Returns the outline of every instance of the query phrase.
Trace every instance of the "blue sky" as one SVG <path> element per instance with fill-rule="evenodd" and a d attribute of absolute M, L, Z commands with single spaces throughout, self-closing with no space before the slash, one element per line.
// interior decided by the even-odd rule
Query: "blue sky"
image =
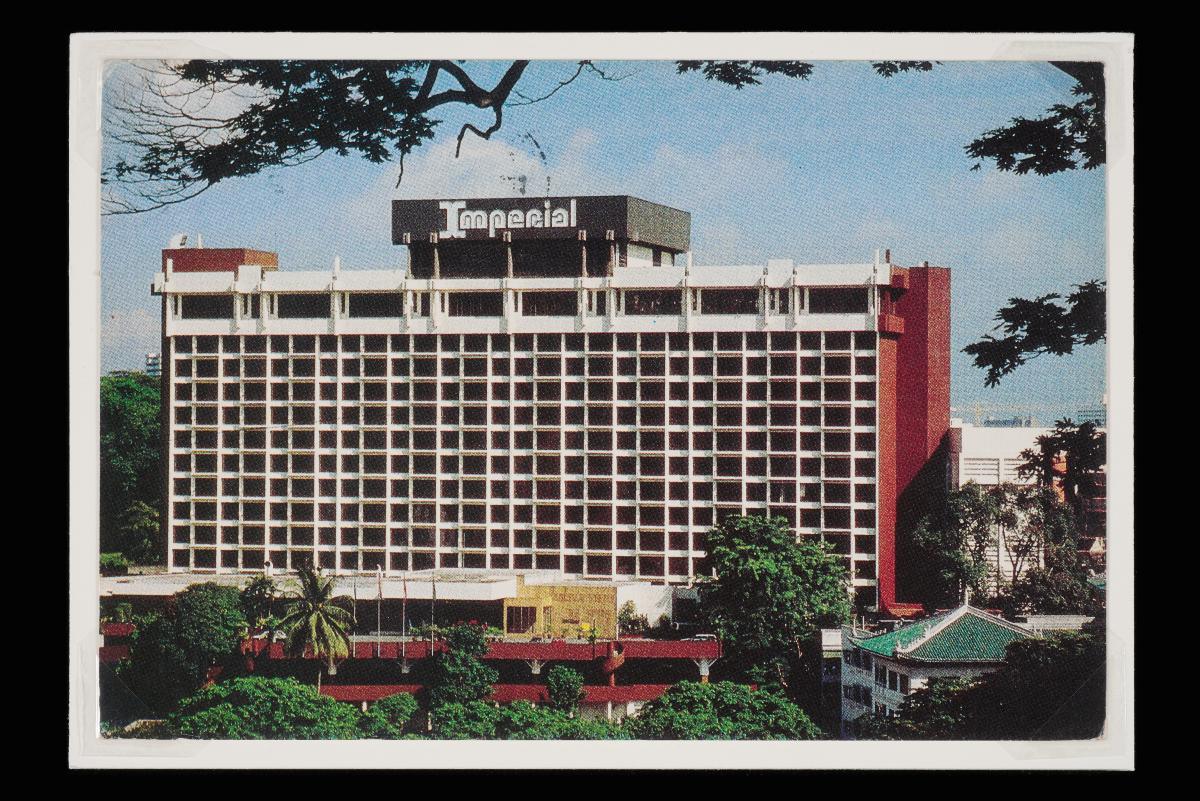
<path fill-rule="evenodd" d="M 460 158 L 454 159 L 454 137 L 463 121 L 491 122 L 485 111 L 448 111 L 433 141 L 406 158 L 404 182 L 395 188 L 398 166 L 327 154 L 308 164 L 222 183 L 187 203 L 141 214 L 102 219 L 101 370 L 140 369 L 145 353 L 157 350 L 159 307 L 148 288 L 162 249 L 174 233 L 201 234 L 208 247 L 251 247 L 279 252 L 282 269 L 327 269 L 339 255 L 345 269 L 397 268 L 407 263 L 404 248 L 390 244 L 389 201 L 395 197 L 509 196 L 523 175 L 528 194 L 564 194 L 630 194 L 690 211 L 697 264 L 750 264 L 781 257 L 803 262 L 868 262 L 876 248 L 890 248 L 897 264 L 928 262 L 952 268 L 952 403 L 958 415 L 972 419 L 976 402 L 1000 417 L 1019 405 L 1043 422 L 1097 405 L 1105 388 L 1104 346 L 1086 347 L 1067 357 L 1040 357 L 990 389 L 961 348 L 991 329 L 994 312 L 1009 299 L 1060 291 L 1105 274 L 1105 170 L 1078 171 L 1047 177 L 1004 174 L 987 165 L 973 173 L 962 145 L 1015 116 L 1035 116 L 1070 97 L 1071 79 L 1044 62 L 948 62 L 927 73 L 880 79 L 866 62 L 819 62 L 809 81 L 773 77 L 739 91 L 692 74 L 678 76 L 670 62 L 602 62 L 601 67 L 623 80 L 607 82 L 587 73 L 543 103 L 507 108 L 504 127 L 488 142 L 466 136 Z M 517 87 L 528 96 L 542 95 L 575 70 L 565 62 L 536 62 Z M 472 74 L 498 75 L 503 65 L 474 63 Z M 540 160 L 529 136 L 539 143 L 547 161 Z M 110 87 L 123 72 L 110 70 Z"/>

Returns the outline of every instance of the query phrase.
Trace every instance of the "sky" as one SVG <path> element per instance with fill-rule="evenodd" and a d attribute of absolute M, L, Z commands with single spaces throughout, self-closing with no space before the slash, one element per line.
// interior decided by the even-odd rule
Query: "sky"
<path fill-rule="evenodd" d="M 894 263 L 911 266 L 924 261 L 952 268 L 951 380 L 954 417 L 1032 415 L 1042 424 L 1098 406 L 1106 389 L 1104 344 L 1089 346 L 1063 357 L 1039 356 L 991 389 L 962 348 L 993 329 L 995 312 L 1011 298 L 1070 292 L 1072 285 L 1105 277 L 1105 170 L 1078 170 L 1046 177 L 998 172 L 989 162 L 974 172 L 963 145 L 1017 116 L 1036 117 L 1053 104 L 1070 101 L 1071 78 L 1042 62 L 947 62 L 926 73 L 880 78 L 866 62 L 818 62 L 809 81 L 773 76 L 742 90 L 704 80 L 698 73 L 677 75 L 672 62 L 599 62 L 612 81 L 588 73 L 540 103 L 506 108 L 503 127 L 488 142 L 468 135 L 455 159 L 455 135 L 465 120 L 486 128 L 491 114 L 476 109 L 446 110 L 435 137 L 405 159 L 404 179 L 397 189 L 398 165 L 327 154 L 311 162 L 220 183 L 191 201 L 140 214 L 101 218 L 101 370 L 142 369 L 145 353 L 158 351 L 160 301 L 148 291 L 163 249 L 176 233 L 202 236 L 206 247 L 244 247 L 276 251 L 283 270 L 329 269 L 337 256 L 345 269 L 396 269 L 407 265 L 406 249 L 390 243 L 390 199 L 516 196 L 522 184 L 527 195 L 629 194 L 691 212 L 695 264 L 760 264 L 773 257 L 808 263 L 869 262 L 876 249 L 890 248 Z M 517 88 L 530 98 L 544 95 L 576 70 L 571 62 L 532 63 Z M 481 84 L 501 74 L 504 64 L 468 61 L 465 65 Z M 118 63 L 108 70 L 106 101 L 130 72 Z"/>

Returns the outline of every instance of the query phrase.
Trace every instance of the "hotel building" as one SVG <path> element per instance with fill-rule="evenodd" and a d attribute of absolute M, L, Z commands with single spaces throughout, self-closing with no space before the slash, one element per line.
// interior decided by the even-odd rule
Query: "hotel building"
<path fill-rule="evenodd" d="M 164 250 L 152 292 L 162 297 L 162 358 L 169 571 L 198 574 L 293 569 L 310 562 L 331 571 L 397 575 L 434 569 L 492 571 L 553 570 L 570 578 L 684 584 L 706 571 L 705 534 L 726 515 L 767 514 L 785 518 L 798 536 L 828 541 L 852 571 L 856 599 L 866 609 L 895 603 L 897 501 L 938 449 L 949 423 L 949 270 L 935 266 L 899 267 L 886 257 L 855 264 L 692 265 L 689 214 L 633 197 L 605 197 L 393 201 L 393 243 L 409 248 L 408 270 L 280 271 L 276 254 L 244 249 L 179 248 Z"/>

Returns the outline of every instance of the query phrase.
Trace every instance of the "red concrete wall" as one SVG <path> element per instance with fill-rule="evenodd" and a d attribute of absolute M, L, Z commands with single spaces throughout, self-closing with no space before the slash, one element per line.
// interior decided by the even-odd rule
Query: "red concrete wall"
<path fill-rule="evenodd" d="M 898 336 L 882 333 L 878 345 L 878 359 L 879 383 L 877 397 L 878 484 L 877 489 L 877 560 L 878 602 L 880 610 L 895 602 L 896 566 L 896 512 L 898 499 L 897 482 L 897 447 L 888 445 L 897 442 L 897 400 Z"/>
<path fill-rule="evenodd" d="M 270 270 L 278 269 L 278 257 L 277 253 L 240 248 L 181 248 L 179 249 L 163 249 L 162 254 L 162 269 L 165 273 L 168 258 L 172 260 L 172 269 L 176 272 L 235 272 L 238 267 L 244 265 L 258 265 Z"/>
<path fill-rule="evenodd" d="M 950 270 L 942 267 L 915 267 L 909 269 L 909 288 L 896 302 L 896 311 L 905 321 L 903 335 L 899 338 L 897 385 L 897 472 L 898 490 L 902 492 L 935 452 L 949 427 L 950 368 Z"/>
<path fill-rule="evenodd" d="M 904 555 L 907 536 L 934 497 L 939 484 L 945 481 L 945 467 L 937 462 L 943 454 L 939 450 L 949 430 L 950 374 L 950 272 L 949 268 L 923 266 L 908 268 L 908 288 L 895 302 L 895 313 L 904 320 L 903 332 L 896 341 L 895 451 L 896 549 Z M 881 591 L 881 603 L 897 599 L 885 598 Z M 887 441 L 881 431 L 881 441 Z"/>

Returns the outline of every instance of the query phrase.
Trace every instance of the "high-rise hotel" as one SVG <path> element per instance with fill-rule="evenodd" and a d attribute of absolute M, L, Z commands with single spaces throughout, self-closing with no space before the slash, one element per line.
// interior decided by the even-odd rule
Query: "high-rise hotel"
<path fill-rule="evenodd" d="M 393 201 L 393 242 L 409 247 L 409 270 L 279 271 L 276 255 L 251 249 L 166 249 L 152 290 L 163 297 L 162 357 L 169 570 L 194 573 L 289 570 L 311 562 L 330 570 L 388 574 L 446 568 L 504 571 L 550 569 L 578 578 L 683 583 L 706 570 L 705 534 L 726 515 L 767 514 L 785 518 L 798 535 L 830 542 L 851 569 L 858 601 L 866 608 L 895 602 L 898 500 L 933 456 L 949 423 L 949 270 L 926 266 L 903 268 L 877 257 L 873 263 L 693 266 L 688 213 L 630 197 L 600 197 Z"/>

